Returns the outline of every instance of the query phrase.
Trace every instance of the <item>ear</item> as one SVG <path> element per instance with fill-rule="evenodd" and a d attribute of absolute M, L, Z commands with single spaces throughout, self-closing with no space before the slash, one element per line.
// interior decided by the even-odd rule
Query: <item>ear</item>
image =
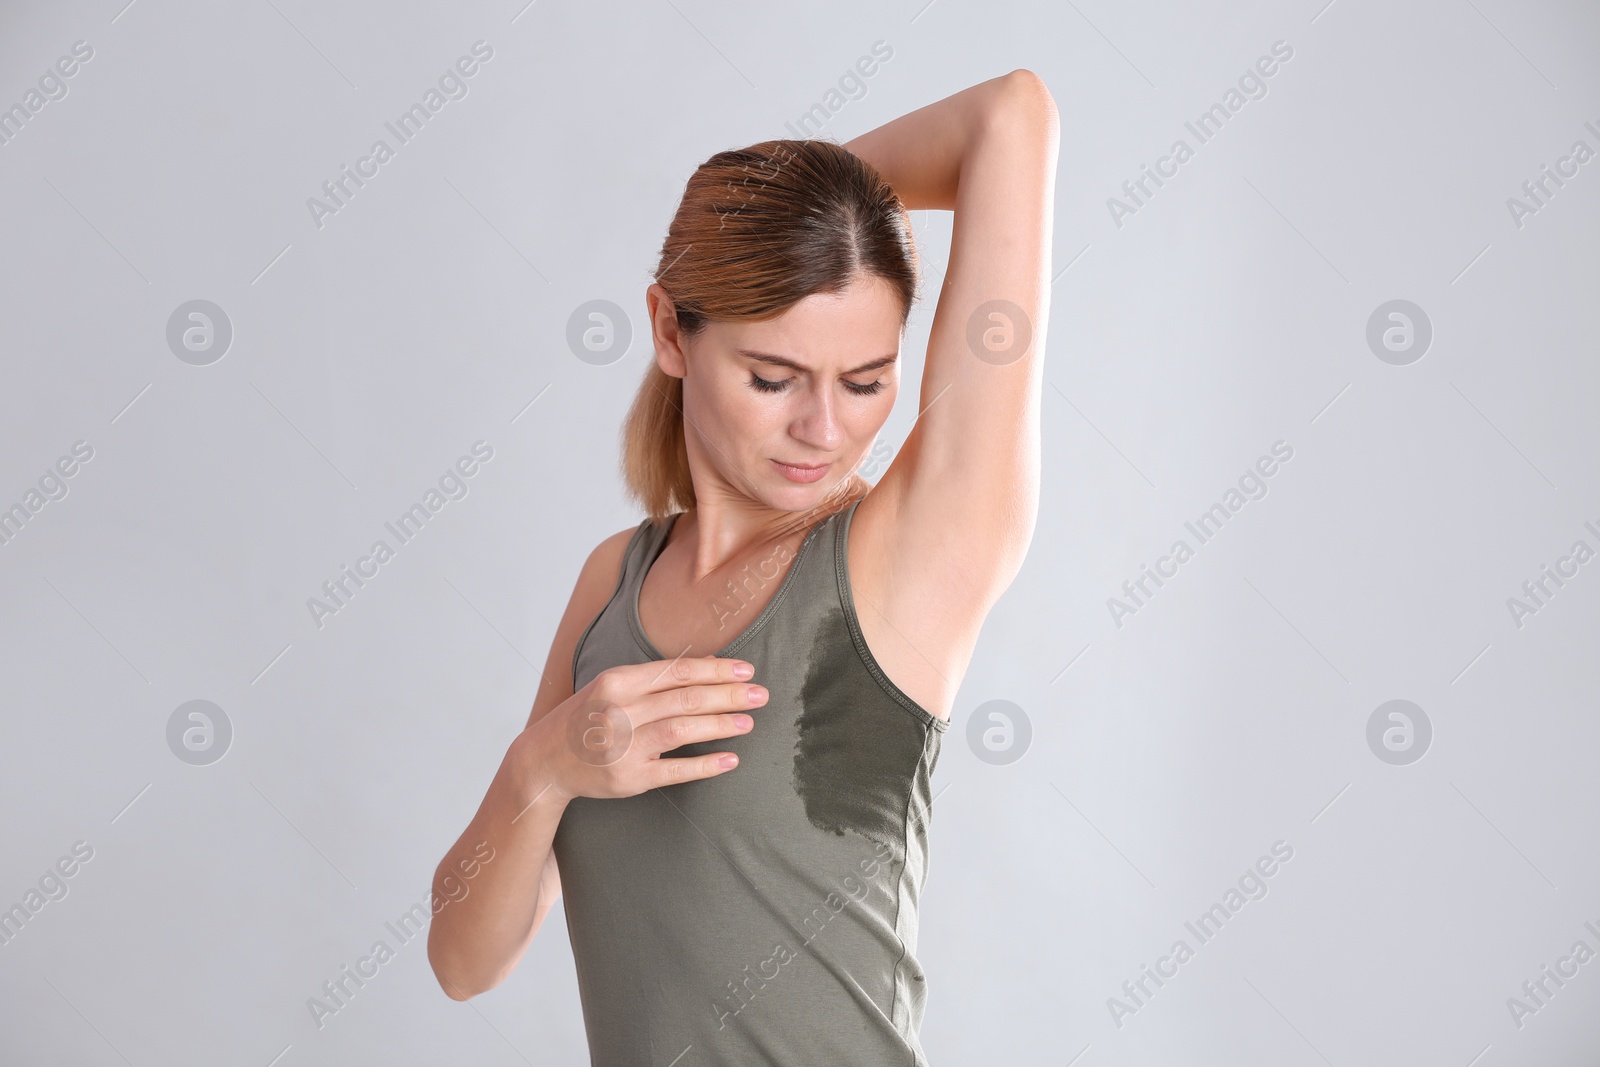
<path fill-rule="evenodd" d="M 676 319 L 675 306 L 663 286 L 658 283 L 653 283 L 647 288 L 646 301 L 656 361 L 661 370 L 672 377 L 683 378 L 686 374 L 686 363 L 682 347 L 682 336 Z"/>

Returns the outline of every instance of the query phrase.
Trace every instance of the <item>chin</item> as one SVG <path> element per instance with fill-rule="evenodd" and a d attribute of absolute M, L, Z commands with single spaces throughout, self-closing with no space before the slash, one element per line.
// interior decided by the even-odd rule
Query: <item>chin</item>
<path fill-rule="evenodd" d="M 781 474 L 775 473 L 756 483 L 752 495 L 766 505 L 778 511 L 800 512 L 814 507 L 837 488 L 837 481 L 825 478 L 815 483 L 806 484 L 791 482 Z"/>

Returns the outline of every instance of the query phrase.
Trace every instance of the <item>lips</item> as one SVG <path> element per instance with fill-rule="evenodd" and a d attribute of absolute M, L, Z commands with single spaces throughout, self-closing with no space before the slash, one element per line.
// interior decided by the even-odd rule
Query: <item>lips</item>
<path fill-rule="evenodd" d="M 785 463 L 775 460 L 770 461 L 782 475 L 793 482 L 802 483 L 814 482 L 824 476 L 830 465 L 826 463 L 813 465 L 801 465 Z"/>

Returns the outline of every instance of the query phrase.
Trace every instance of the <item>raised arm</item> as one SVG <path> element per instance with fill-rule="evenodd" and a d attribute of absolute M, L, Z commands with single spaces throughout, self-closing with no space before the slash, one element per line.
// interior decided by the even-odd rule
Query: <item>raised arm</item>
<path fill-rule="evenodd" d="M 1050 279 L 1050 255 L 1059 122 L 1054 100 L 1038 75 L 1021 68 L 918 109 L 844 144 L 883 174 L 909 209 L 954 209 L 951 252 L 931 328 L 917 421 L 900 452 L 858 511 L 859 521 L 875 530 L 860 551 L 885 562 L 889 572 L 917 577 L 881 589 L 883 614 L 915 644 L 915 629 L 949 631 L 955 620 L 984 616 L 1019 571 L 1037 518 L 1040 476 L 1040 405 Z"/>

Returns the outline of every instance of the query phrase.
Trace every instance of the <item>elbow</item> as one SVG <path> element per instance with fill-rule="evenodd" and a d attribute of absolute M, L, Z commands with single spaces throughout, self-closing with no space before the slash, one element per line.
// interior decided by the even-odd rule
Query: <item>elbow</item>
<path fill-rule="evenodd" d="M 506 981 L 515 969 L 516 961 L 512 960 L 499 967 L 492 965 L 484 966 L 482 961 L 461 958 L 460 954 L 436 949 L 430 937 L 428 956 L 429 964 L 441 988 L 451 1000 L 465 1002 L 496 988 Z"/>
<path fill-rule="evenodd" d="M 436 979 L 446 996 L 457 1002 L 465 1002 L 485 991 L 465 984 L 457 978 L 452 976 L 436 961 L 430 957 L 430 964 Z"/>
<path fill-rule="evenodd" d="M 458 1002 L 465 1002 L 471 999 L 475 994 L 470 994 L 460 990 L 446 979 L 436 973 L 440 980 L 441 987 L 449 998 Z"/>
<path fill-rule="evenodd" d="M 431 927 L 427 953 L 430 966 L 443 992 L 454 1001 L 465 1002 L 493 988 L 498 982 L 484 984 L 480 981 L 472 981 L 467 978 L 464 969 L 456 965 L 435 943 L 433 936 L 435 927 Z"/>
<path fill-rule="evenodd" d="M 1008 105 L 1031 115 L 1048 127 L 1059 128 L 1059 115 L 1055 101 L 1045 81 L 1031 69 L 1018 68 L 1001 77 L 1008 94 Z"/>
<path fill-rule="evenodd" d="M 457 977 L 453 977 L 437 965 L 433 965 L 433 971 L 437 981 L 447 997 L 458 1002 L 465 1002 L 493 988 L 496 983 L 485 985 L 467 983 Z"/>
<path fill-rule="evenodd" d="M 1001 77 L 1008 89 L 1031 102 L 1054 105 L 1054 100 L 1045 81 L 1035 72 L 1027 68 L 1018 68 Z"/>

